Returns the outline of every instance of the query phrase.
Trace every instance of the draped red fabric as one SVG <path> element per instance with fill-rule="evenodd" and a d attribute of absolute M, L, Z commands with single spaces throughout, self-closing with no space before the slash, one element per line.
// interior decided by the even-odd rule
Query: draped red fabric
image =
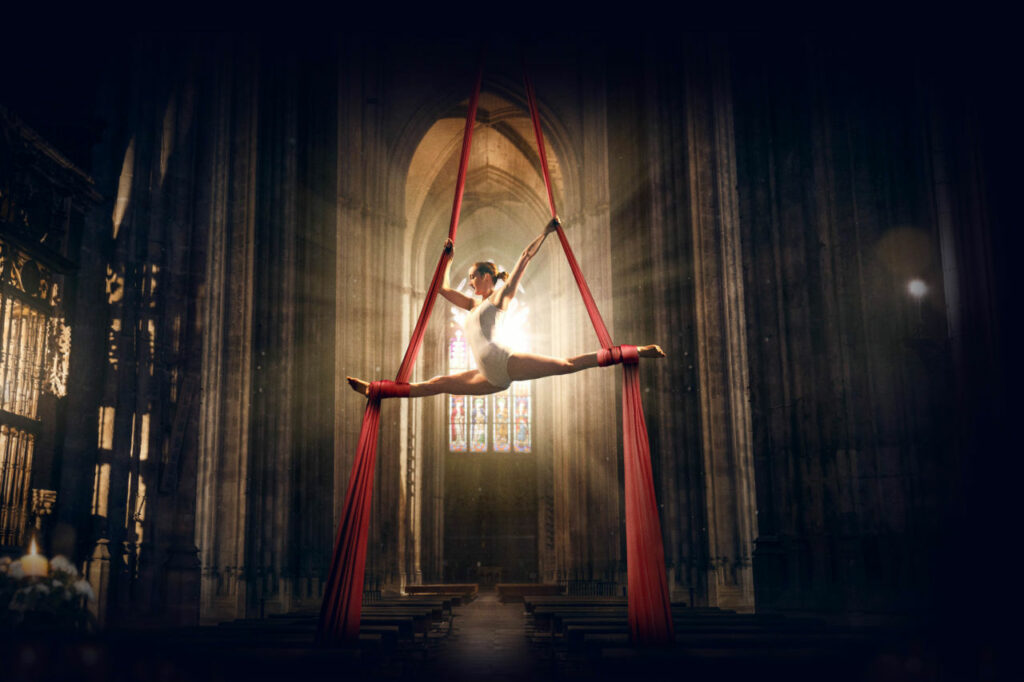
<path fill-rule="evenodd" d="M 651 466 L 649 444 L 642 406 L 638 364 L 624 361 L 623 398 L 624 459 L 627 556 L 628 615 L 633 642 L 639 644 L 669 644 L 674 638 L 663 546 Z M 559 224 L 557 232 L 587 310 L 607 359 L 625 360 L 625 349 L 614 349 L 611 338 L 563 230 Z M 524 72 L 525 87 L 538 149 L 552 217 L 557 215 L 534 88 Z"/>
<path fill-rule="evenodd" d="M 394 382 L 375 382 L 365 410 L 359 440 L 336 538 L 334 553 L 325 588 L 316 639 L 322 644 L 351 643 L 358 641 L 360 625 L 367 541 L 380 417 L 380 398 L 408 392 L 396 385 L 408 382 L 423 339 L 426 327 L 442 282 L 445 269 L 452 256 L 451 252 L 443 251 L 432 278 L 431 283 L 413 333 Z M 455 241 L 483 72 L 479 69 L 469 105 L 448 237 Z"/>

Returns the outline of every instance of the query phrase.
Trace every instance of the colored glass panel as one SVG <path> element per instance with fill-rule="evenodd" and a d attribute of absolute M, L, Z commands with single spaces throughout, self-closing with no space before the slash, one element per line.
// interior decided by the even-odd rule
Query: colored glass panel
<path fill-rule="evenodd" d="M 493 450 L 501 452 L 508 452 L 511 448 L 511 435 L 510 431 L 511 419 L 511 399 L 510 391 L 506 391 L 494 395 L 493 430 Z"/>
<path fill-rule="evenodd" d="M 531 448 L 531 399 L 529 395 L 520 395 L 515 398 L 514 450 L 517 452 L 530 452 Z"/>
<path fill-rule="evenodd" d="M 468 356 L 467 345 L 461 330 L 456 330 L 449 347 L 449 370 L 464 370 L 468 368 Z"/>
<path fill-rule="evenodd" d="M 466 396 L 449 396 L 449 446 L 451 451 L 463 452 L 467 450 L 466 415 Z"/>
<path fill-rule="evenodd" d="M 472 399 L 470 417 L 470 449 L 474 452 L 486 452 L 488 448 L 488 418 L 487 401 L 484 396 L 473 396 Z"/>

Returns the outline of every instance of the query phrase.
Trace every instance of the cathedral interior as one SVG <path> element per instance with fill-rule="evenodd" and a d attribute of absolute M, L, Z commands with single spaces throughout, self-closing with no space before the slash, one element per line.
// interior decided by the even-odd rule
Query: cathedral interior
<path fill-rule="evenodd" d="M 491 259 L 506 270 L 550 217 L 522 79 L 524 61 L 535 84 L 560 218 L 616 342 L 661 345 L 668 357 L 641 363 L 640 374 L 668 584 L 674 608 L 833 628 L 847 638 L 871 631 L 871 644 L 815 660 L 855 679 L 996 679 L 1007 545 L 1009 374 L 1010 180 L 1018 126 L 1006 104 L 1010 48 L 998 40 L 903 31 L 736 31 L 667 33 L 637 37 L 600 31 L 492 39 L 481 57 L 479 39 L 408 33 L 139 33 L 108 40 L 75 35 L 13 36 L 1 49 L 10 72 L 0 86 L 0 556 L 64 556 L 90 586 L 89 635 L 0 628 L 4 679 L 59 679 L 44 659 L 81 641 L 81 679 L 200 679 L 179 660 L 198 645 L 174 633 L 213 633 L 225 623 L 265 623 L 319 610 L 366 402 L 344 378 L 393 379 L 445 242 L 470 91 L 481 58 L 483 81 L 454 257 L 453 286 L 475 261 Z M 514 383 L 506 394 L 384 401 L 367 544 L 364 603 L 407 595 L 423 585 L 473 584 L 480 609 L 499 584 L 556 585 L 566 596 L 624 597 L 627 577 L 619 368 Z M 599 348 L 563 255 L 550 241 L 532 262 L 503 329 L 516 349 L 562 357 Z M 441 300 L 432 315 L 413 381 L 468 368 L 458 311 Z M 571 680 L 600 676 L 602 639 L 583 637 L 587 659 L 553 649 L 548 673 Z M 741 670 L 738 633 L 720 657 L 658 654 L 679 675 Z M 367 675 L 404 679 L 417 654 L 415 640 L 359 659 Z M 313 647 L 287 660 L 295 672 L 327 665 Z M 246 666 L 225 639 L 217 649 L 239 671 Z M 747 662 L 786 667 L 766 648 Z"/>

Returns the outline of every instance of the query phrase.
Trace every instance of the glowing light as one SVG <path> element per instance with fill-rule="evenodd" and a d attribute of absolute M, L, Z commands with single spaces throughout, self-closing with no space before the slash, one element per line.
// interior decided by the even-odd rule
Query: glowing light
<path fill-rule="evenodd" d="M 29 552 L 20 559 L 23 572 L 26 576 L 39 577 L 45 577 L 48 575 L 49 563 L 46 557 L 40 555 L 35 537 L 33 537 L 30 544 Z"/>
<path fill-rule="evenodd" d="M 529 352 L 530 348 L 527 326 L 529 309 L 526 305 L 520 305 L 517 300 L 513 299 L 505 313 L 497 322 L 495 332 L 496 340 L 515 352 Z"/>
<path fill-rule="evenodd" d="M 92 511 L 94 515 L 106 518 L 107 514 L 107 506 L 109 491 L 110 467 L 109 463 L 95 465 Z"/>
<path fill-rule="evenodd" d="M 928 287 L 923 280 L 914 278 L 908 282 L 907 289 L 910 295 L 917 299 L 920 299 L 928 293 Z"/>
<path fill-rule="evenodd" d="M 172 95 L 165 111 L 163 122 L 163 127 L 161 141 L 160 166 L 160 184 L 162 185 L 168 169 L 170 156 L 172 151 L 175 139 L 176 105 L 176 97 Z"/>
<path fill-rule="evenodd" d="M 113 450 L 113 436 L 115 412 L 115 408 L 107 406 L 99 406 L 98 445 L 99 449 Z"/>
<path fill-rule="evenodd" d="M 132 137 L 126 150 L 119 179 L 116 199 L 112 216 L 113 234 L 113 239 L 117 239 L 129 203 L 134 170 L 135 138 Z"/>
<path fill-rule="evenodd" d="M 453 452 L 486 452 L 490 449 L 496 452 L 531 452 L 531 399 L 529 382 L 516 382 L 514 388 L 489 396 L 449 396 L 449 450 Z M 517 299 L 511 299 L 505 312 L 498 317 L 493 340 L 515 352 L 530 352 L 530 339 L 528 329 L 529 307 Z M 475 361 L 467 346 L 462 330 L 468 311 L 453 305 L 450 310 L 454 322 L 458 325 L 449 342 L 449 372 L 475 368 Z M 495 289 L 500 290 L 506 283 L 499 281 Z M 466 279 L 457 286 L 460 290 L 464 288 Z M 488 441 L 489 431 L 491 438 L 490 447 Z"/>

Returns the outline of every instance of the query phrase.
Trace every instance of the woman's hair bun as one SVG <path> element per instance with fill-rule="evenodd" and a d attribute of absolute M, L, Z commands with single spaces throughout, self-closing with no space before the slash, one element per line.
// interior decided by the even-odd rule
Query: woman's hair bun
<path fill-rule="evenodd" d="M 483 273 L 490 274 L 495 281 L 508 278 L 508 273 L 504 271 L 499 271 L 493 261 L 481 261 L 474 264 L 473 270 L 479 273 Z"/>

